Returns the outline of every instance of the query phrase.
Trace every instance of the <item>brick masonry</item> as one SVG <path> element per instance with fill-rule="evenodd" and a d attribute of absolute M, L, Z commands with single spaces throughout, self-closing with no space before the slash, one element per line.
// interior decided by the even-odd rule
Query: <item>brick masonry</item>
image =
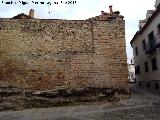
<path fill-rule="evenodd" d="M 92 19 L 84 20 L 74 20 L 42 19 L 17 19 L 1 18 L 0 21 L 0 86 L 16 86 L 35 91 L 40 90 L 50 90 L 62 88 L 73 89 L 83 88 L 91 86 L 98 87 L 103 87 L 107 88 L 111 87 L 116 88 L 121 88 L 128 89 L 127 76 L 127 67 L 125 43 L 125 24 L 124 20 L 109 20 L 111 21 L 103 20 L 96 20 Z"/>

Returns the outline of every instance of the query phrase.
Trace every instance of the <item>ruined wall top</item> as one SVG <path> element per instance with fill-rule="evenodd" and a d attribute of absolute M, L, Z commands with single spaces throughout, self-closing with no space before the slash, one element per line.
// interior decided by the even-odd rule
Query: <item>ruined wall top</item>
<path fill-rule="evenodd" d="M 101 15 L 90 18 L 90 19 L 99 20 L 109 20 L 107 21 L 116 20 L 123 20 L 124 16 L 120 15 L 120 12 L 118 11 L 114 11 L 113 13 L 112 5 L 109 6 L 110 13 L 109 13 L 102 11 L 101 10 Z"/>
<path fill-rule="evenodd" d="M 16 19 L 27 19 L 34 18 L 34 10 L 32 8 L 29 12 L 29 15 L 22 13 L 17 15 L 12 18 Z"/>
<path fill-rule="evenodd" d="M 91 20 L 89 19 L 94 20 L 106 20 L 110 21 L 115 20 L 123 20 L 124 16 L 120 15 L 120 12 L 118 11 L 113 11 L 112 6 L 111 4 L 109 7 L 109 9 L 110 13 L 109 13 L 102 11 L 101 10 L 101 15 L 96 16 L 88 19 L 86 20 Z M 32 8 L 29 12 L 29 15 L 22 13 L 17 15 L 12 18 L 16 19 L 27 19 L 34 18 L 34 11 Z"/>

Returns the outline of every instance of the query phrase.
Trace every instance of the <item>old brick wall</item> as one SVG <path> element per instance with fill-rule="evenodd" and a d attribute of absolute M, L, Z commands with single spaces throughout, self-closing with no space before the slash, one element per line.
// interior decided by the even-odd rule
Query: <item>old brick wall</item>
<path fill-rule="evenodd" d="M 0 19 L 0 86 L 18 86 L 29 89 L 34 90 L 47 90 L 56 89 L 60 87 L 71 88 L 84 88 L 89 86 L 102 87 L 116 87 L 127 88 L 127 67 L 125 47 L 125 34 L 124 21 L 122 20 L 105 21 L 87 20 L 56 20 L 34 19 Z"/>

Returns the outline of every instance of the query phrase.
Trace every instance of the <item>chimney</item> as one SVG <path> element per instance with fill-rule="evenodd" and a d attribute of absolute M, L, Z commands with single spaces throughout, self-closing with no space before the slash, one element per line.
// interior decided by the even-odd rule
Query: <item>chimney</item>
<path fill-rule="evenodd" d="M 101 15 L 104 15 L 104 11 L 101 11 Z"/>
<path fill-rule="evenodd" d="M 34 10 L 32 8 L 29 12 L 29 16 L 32 18 L 34 18 Z"/>
<path fill-rule="evenodd" d="M 113 12 L 112 7 L 112 5 L 109 6 L 110 14 L 114 13 Z"/>

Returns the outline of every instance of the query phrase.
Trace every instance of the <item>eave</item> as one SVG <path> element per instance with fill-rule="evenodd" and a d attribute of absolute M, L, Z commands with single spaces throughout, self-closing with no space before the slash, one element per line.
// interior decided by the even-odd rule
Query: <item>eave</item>
<path fill-rule="evenodd" d="M 155 17 L 156 19 L 156 17 L 160 12 L 160 4 L 159 4 L 156 10 L 152 15 L 153 16 L 149 17 L 146 23 L 143 27 L 143 28 L 136 32 L 136 33 L 132 39 L 130 43 L 132 47 L 132 44 L 137 37 L 145 31 L 146 28 L 147 30 L 147 28 L 154 19 Z"/>

